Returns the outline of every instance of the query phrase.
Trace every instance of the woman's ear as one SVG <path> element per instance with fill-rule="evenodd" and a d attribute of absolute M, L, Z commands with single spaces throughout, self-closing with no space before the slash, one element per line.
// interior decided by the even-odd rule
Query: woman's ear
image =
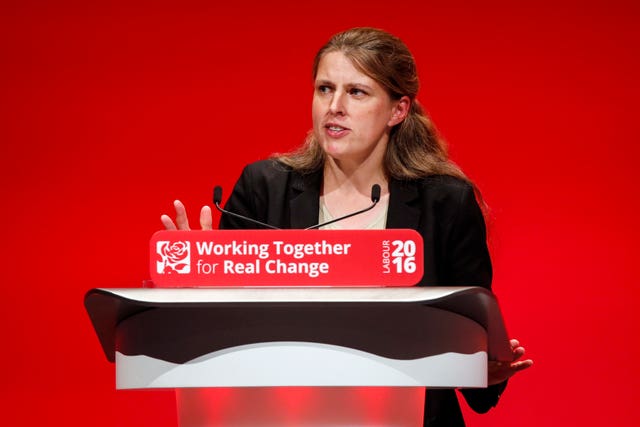
<path fill-rule="evenodd" d="M 411 101 L 408 96 L 403 96 L 397 101 L 395 101 L 395 105 L 393 108 L 393 113 L 388 125 L 392 127 L 402 122 L 407 116 L 409 112 L 411 105 Z"/>

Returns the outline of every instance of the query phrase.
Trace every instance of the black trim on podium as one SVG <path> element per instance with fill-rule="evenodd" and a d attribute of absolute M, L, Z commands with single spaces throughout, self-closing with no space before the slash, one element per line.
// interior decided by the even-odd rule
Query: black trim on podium
<path fill-rule="evenodd" d="M 449 352 L 468 354 L 487 350 L 489 359 L 506 360 L 511 356 L 507 336 L 497 302 L 491 292 L 479 287 L 414 287 L 408 288 L 152 288 L 92 289 L 85 295 L 85 305 L 108 360 L 114 363 L 116 351 L 129 356 L 144 355 L 174 363 L 184 363 L 211 352 L 242 345 L 276 341 L 311 342 L 348 347 L 388 358 L 406 360 Z M 480 330 L 465 334 L 465 339 L 460 339 L 460 332 L 475 328 L 469 320 Z"/>

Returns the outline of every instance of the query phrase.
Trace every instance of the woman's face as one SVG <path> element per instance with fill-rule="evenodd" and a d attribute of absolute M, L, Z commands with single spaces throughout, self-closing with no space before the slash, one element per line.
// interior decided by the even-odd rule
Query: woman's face
<path fill-rule="evenodd" d="M 371 159 L 382 162 L 388 141 L 390 129 L 405 118 L 410 103 L 406 96 L 398 100 L 392 100 L 384 88 L 374 80 L 356 69 L 351 62 L 343 53 L 338 51 L 325 54 L 320 60 L 317 72 L 312 107 L 313 131 L 325 153 L 337 161 L 361 163 Z"/>

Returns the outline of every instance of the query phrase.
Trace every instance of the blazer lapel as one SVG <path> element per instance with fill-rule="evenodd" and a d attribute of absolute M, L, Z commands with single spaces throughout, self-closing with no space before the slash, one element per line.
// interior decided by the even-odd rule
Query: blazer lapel
<path fill-rule="evenodd" d="M 296 174 L 292 177 L 292 194 L 290 202 L 290 220 L 291 228 L 298 229 L 309 227 L 318 224 L 320 190 L 322 175 L 322 171 L 304 175 Z M 391 179 L 389 184 L 390 188 L 390 195 L 386 228 L 402 228 L 417 229 L 420 219 L 420 210 L 416 203 L 419 198 L 418 185 L 416 181 L 402 181 Z"/>
<path fill-rule="evenodd" d="M 398 228 L 417 229 L 420 221 L 420 210 L 416 203 L 419 198 L 419 194 L 417 181 L 402 181 L 391 179 L 389 184 L 390 194 L 389 205 L 387 215 L 387 228 Z"/>
<path fill-rule="evenodd" d="M 297 229 L 306 228 L 317 224 L 319 217 L 319 201 L 322 173 L 322 169 L 321 171 L 303 175 L 295 173 L 292 178 L 292 194 L 290 202 L 290 220 L 291 228 Z"/>

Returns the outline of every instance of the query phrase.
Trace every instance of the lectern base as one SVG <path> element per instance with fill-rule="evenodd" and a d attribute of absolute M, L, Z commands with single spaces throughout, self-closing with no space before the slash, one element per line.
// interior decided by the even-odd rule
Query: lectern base
<path fill-rule="evenodd" d="M 425 398 L 425 389 L 421 387 L 240 387 L 238 388 L 186 388 L 176 389 L 179 427 L 355 427 L 359 426 L 376 427 L 422 427 Z"/>

